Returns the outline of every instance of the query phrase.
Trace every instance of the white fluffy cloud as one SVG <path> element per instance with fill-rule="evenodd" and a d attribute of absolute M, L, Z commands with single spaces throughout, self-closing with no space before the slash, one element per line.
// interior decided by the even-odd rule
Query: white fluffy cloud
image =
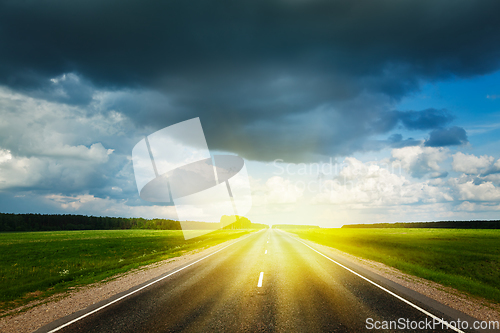
<path fill-rule="evenodd" d="M 114 187 L 131 187 L 130 181 L 119 176 L 124 167 L 130 167 L 127 157 L 130 152 L 116 154 L 115 150 L 129 143 L 125 131 L 130 124 L 125 116 L 113 111 L 102 113 L 98 111 L 102 100 L 96 99 L 90 107 L 85 108 L 52 102 L 23 95 L 0 87 L 0 108 L 2 112 L 0 126 L 0 190 L 5 191 L 10 189 L 23 191 L 42 190 L 62 194 L 76 194 L 85 191 L 103 192 Z"/>
<path fill-rule="evenodd" d="M 67 189 L 74 189 L 76 190 L 84 188 L 90 183 L 97 166 L 104 164 L 108 161 L 109 150 L 105 149 L 100 143 L 93 145 L 89 148 L 83 146 L 66 148 L 73 154 L 67 155 L 63 155 L 66 159 L 54 159 L 46 157 L 12 157 L 0 163 L 0 190 L 5 190 L 11 188 L 29 189 L 34 188 L 58 190 Z"/>
<path fill-rule="evenodd" d="M 475 201 L 500 201 L 500 188 L 495 186 L 493 183 L 488 181 L 477 184 L 472 180 L 467 179 L 462 177 L 460 178 L 455 178 L 450 180 L 451 185 L 453 186 L 457 193 L 456 197 L 458 200 Z"/>
<path fill-rule="evenodd" d="M 395 161 L 401 163 L 402 168 L 409 173 L 412 177 L 420 178 L 428 174 L 432 177 L 438 177 L 442 175 L 442 171 L 440 164 L 448 158 L 449 150 L 446 148 L 439 148 L 427 147 L 413 146 L 411 147 L 406 147 L 392 150 L 392 156 Z"/>
<path fill-rule="evenodd" d="M 0 126 L 0 148 L 10 150 L 13 155 L 26 156 L 69 157 L 96 157 L 92 154 L 99 151 L 94 149 L 90 155 L 86 148 L 98 143 L 101 138 L 113 136 L 123 136 L 123 127 L 127 125 L 127 120 L 117 112 L 111 112 L 104 115 L 93 107 L 87 109 L 55 103 L 24 96 L 18 93 L 14 93 L 0 87 L 0 107 L 2 111 Z M 96 101 L 95 106 L 98 107 L 100 101 Z"/>
<path fill-rule="evenodd" d="M 461 152 L 457 152 L 453 157 L 452 167 L 454 171 L 461 172 L 468 174 L 477 174 L 484 171 L 492 165 L 494 158 L 490 156 L 485 155 L 478 157 L 472 154 L 465 154 Z"/>
<path fill-rule="evenodd" d="M 0 149 L 0 164 L 4 162 L 8 161 L 12 159 L 12 154 L 11 156 L 10 150 L 4 149 Z"/>
<path fill-rule="evenodd" d="M 464 201 L 455 207 L 455 210 L 459 212 L 466 212 L 474 214 L 475 213 L 479 212 L 498 211 L 500 210 L 500 205 L 496 204 L 490 204 L 482 202 L 474 202 Z"/>
<path fill-rule="evenodd" d="M 274 204 L 295 203 L 303 194 L 304 190 L 299 187 L 295 184 L 290 181 L 278 176 L 274 176 L 267 180 L 266 183 L 267 190 L 266 197 L 266 202 L 269 204 Z"/>
<path fill-rule="evenodd" d="M 290 180 L 279 176 L 273 176 L 263 183 L 259 180 L 251 178 L 252 196 L 253 206 L 259 206 L 281 204 L 294 204 L 303 196 L 304 188 L 299 186 Z"/>
<path fill-rule="evenodd" d="M 357 208 L 364 207 L 391 206 L 405 204 L 411 204 L 419 202 L 435 202 L 453 200 L 448 191 L 443 191 L 436 186 L 439 182 L 429 180 L 422 182 L 412 182 L 403 175 L 395 173 L 392 169 L 385 168 L 373 163 L 364 163 L 354 158 L 346 158 L 344 162 L 345 166 L 336 179 L 324 181 L 322 188 L 321 193 L 314 195 L 310 202 L 313 204 L 347 204 L 356 205 Z"/>

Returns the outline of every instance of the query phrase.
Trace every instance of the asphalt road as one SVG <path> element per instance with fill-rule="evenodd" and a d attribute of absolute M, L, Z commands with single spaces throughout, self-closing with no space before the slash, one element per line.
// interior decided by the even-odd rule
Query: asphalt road
<path fill-rule="evenodd" d="M 372 332 L 369 322 L 397 321 L 432 322 L 432 317 L 332 261 L 282 231 L 268 230 L 255 233 L 188 267 L 65 327 L 60 328 L 64 323 L 81 315 L 66 318 L 43 328 L 39 332 L 47 332 L 55 329 L 59 332 L 275 332 Z M 430 329 L 396 329 L 382 331 L 429 332 L 454 332 L 449 329 L 442 329 L 440 325 L 436 330 Z M 453 320 L 435 309 L 418 304 L 427 311 L 446 320 Z"/>

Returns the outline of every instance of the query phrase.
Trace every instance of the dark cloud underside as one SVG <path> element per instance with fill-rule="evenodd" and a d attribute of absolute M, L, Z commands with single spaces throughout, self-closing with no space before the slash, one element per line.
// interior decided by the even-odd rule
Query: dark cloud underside
<path fill-rule="evenodd" d="M 101 84 L 118 85 L 152 85 L 165 76 L 199 76 L 212 71 L 223 72 L 269 66 L 288 69 L 298 66 L 304 70 L 320 70 L 324 73 L 354 76 L 391 76 L 406 75 L 434 77 L 450 75 L 475 75 L 497 69 L 500 46 L 496 42 L 500 29 L 497 17 L 500 7 L 498 1 L 355 1 L 188 1 L 173 1 L 2 1 L 0 14 L 2 47 L 1 57 L 2 78 L 15 84 L 21 84 L 48 75 L 54 76 L 62 72 L 77 71 Z M 391 87 L 391 81 L 379 89 L 386 91 L 404 90 L 406 82 L 400 82 L 401 87 Z"/>
<path fill-rule="evenodd" d="M 449 144 L 442 136 L 454 136 L 462 143 L 467 140 L 452 128 L 444 130 L 454 118 L 450 113 L 433 109 L 403 113 L 390 110 L 399 98 L 418 89 L 420 82 L 444 79 L 454 76 L 467 77 L 492 72 L 499 68 L 500 38 L 500 1 L 402 1 L 390 0 L 334 1 L 313 0 L 309 1 L 263 0 L 241 1 L 53 1 L 1 1 L 0 9 L 0 83 L 36 96 L 63 103 L 85 105 L 92 100 L 90 89 L 157 91 L 158 99 L 118 99 L 112 103 L 113 108 L 128 115 L 138 124 L 159 128 L 200 115 L 210 144 L 215 148 L 234 151 L 252 159 L 267 160 L 277 158 L 300 160 L 311 154 L 346 154 L 366 149 L 366 140 L 372 135 L 387 133 L 399 124 L 410 130 L 433 130 L 427 145 Z M 69 76 L 66 81 L 50 82 L 65 73 L 74 73 L 82 82 Z"/>
<path fill-rule="evenodd" d="M 468 140 L 466 131 L 462 128 L 455 126 L 447 129 L 436 129 L 430 132 L 430 136 L 428 140 L 425 141 L 425 146 L 435 147 L 448 146 L 467 144 Z"/>

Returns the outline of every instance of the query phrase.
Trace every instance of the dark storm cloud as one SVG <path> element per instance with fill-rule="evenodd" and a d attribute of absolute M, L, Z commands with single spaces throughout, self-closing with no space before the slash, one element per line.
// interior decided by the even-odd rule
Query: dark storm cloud
<path fill-rule="evenodd" d="M 309 154 L 347 154 L 366 149 L 366 140 L 372 135 L 387 133 L 400 123 L 409 130 L 428 130 L 443 127 L 452 120 L 452 116 L 439 110 L 389 112 L 393 103 L 406 94 L 418 89 L 420 82 L 448 78 L 453 76 L 466 77 L 487 73 L 499 69 L 500 25 L 497 15 L 500 10 L 499 1 L 403 1 L 387 0 L 331 1 L 315 0 L 305 1 L 269 0 L 235 1 L 52 1 L 1 1 L 0 9 L 0 84 L 49 100 L 82 105 L 90 103 L 93 89 L 141 91 L 152 91 L 155 97 L 151 99 L 138 94 L 113 101 L 113 108 L 128 114 L 137 124 L 159 128 L 200 115 L 211 148 L 237 152 L 248 158 L 263 160 L 278 158 L 299 160 Z M 49 81 L 66 73 L 84 81 Z"/>
<path fill-rule="evenodd" d="M 498 39 L 500 25 L 497 20 L 500 4 L 496 1 L 418 1 L 368 0 L 352 2 L 342 1 L 288 1 L 284 0 L 220 1 L 62 1 L 2 1 L 0 13 L 2 49 L 1 56 L 3 81 L 14 84 L 29 84 L 30 75 L 55 76 L 63 72 L 76 71 L 100 84 L 119 85 L 152 85 L 165 76 L 198 76 L 202 73 L 239 71 L 243 68 L 281 65 L 283 69 L 299 68 L 337 75 L 363 76 L 381 83 L 380 90 L 398 93 L 415 85 L 415 76 L 475 75 L 496 69 L 498 65 L 497 53 L 500 48 L 494 41 Z M 407 79 L 394 81 L 395 77 Z"/>
<path fill-rule="evenodd" d="M 412 138 L 408 138 L 403 140 L 403 136 L 400 134 L 392 134 L 387 140 L 387 141 L 392 148 L 401 148 L 409 146 L 413 146 L 420 145 L 421 141 L 420 140 L 416 140 Z"/>
<path fill-rule="evenodd" d="M 454 127 L 443 129 L 436 129 L 430 132 L 430 138 L 424 142 L 425 146 L 434 147 L 450 146 L 455 145 L 460 145 L 468 143 L 468 140 L 466 132 L 463 128 L 455 126 Z"/>
<path fill-rule="evenodd" d="M 427 130 L 442 127 L 450 123 L 454 118 L 448 111 L 444 110 L 438 110 L 430 108 L 422 111 L 414 111 L 400 112 L 398 115 L 402 123 L 407 129 L 412 130 Z"/>
<path fill-rule="evenodd" d="M 411 111 L 393 111 L 381 112 L 377 121 L 378 125 L 384 133 L 385 132 L 391 130 L 398 124 L 410 131 L 419 130 L 428 130 L 441 128 L 449 124 L 455 117 L 448 111 L 444 109 L 439 110 L 431 108 L 419 111 L 409 110 Z M 393 141 L 397 139 L 399 134 L 395 134 L 392 138 Z"/>
<path fill-rule="evenodd" d="M 391 135 L 388 139 L 389 142 L 393 143 L 397 143 L 402 142 L 403 138 L 404 137 L 400 134 L 395 134 Z"/>

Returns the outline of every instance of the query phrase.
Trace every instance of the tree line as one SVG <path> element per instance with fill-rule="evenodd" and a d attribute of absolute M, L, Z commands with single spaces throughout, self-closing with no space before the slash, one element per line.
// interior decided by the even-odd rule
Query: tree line
<path fill-rule="evenodd" d="M 20 214 L 0 213 L 0 232 L 20 232 L 43 231 L 82 230 L 108 230 L 131 229 L 173 230 L 180 230 L 182 229 L 179 221 L 167 219 L 156 219 L 130 218 L 77 215 L 66 214 L 62 215 L 52 214 Z M 221 223 L 225 220 L 230 221 L 223 224 L 224 229 L 260 229 L 268 226 L 254 223 L 247 218 L 237 216 L 236 222 L 230 223 L 231 219 L 224 215 L 221 219 Z M 193 222 L 199 224 L 206 224 L 203 222 Z"/>
<path fill-rule="evenodd" d="M 363 224 L 359 224 L 343 225 L 342 228 L 439 228 L 462 229 L 500 229 L 500 221 L 496 220 L 477 220 L 473 221 L 447 221 L 425 222 L 407 222 L 385 223 Z"/>
<path fill-rule="evenodd" d="M 131 229 L 181 230 L 180 222 L 174 220 L 162 219 L 129 218 L 76 215 L 64 214 L 65 215 L 47 214 L 16 214 L 0 213 L 0 232 L 19 231 L 48 231 L 71 230 L 108 230 Z"/>

